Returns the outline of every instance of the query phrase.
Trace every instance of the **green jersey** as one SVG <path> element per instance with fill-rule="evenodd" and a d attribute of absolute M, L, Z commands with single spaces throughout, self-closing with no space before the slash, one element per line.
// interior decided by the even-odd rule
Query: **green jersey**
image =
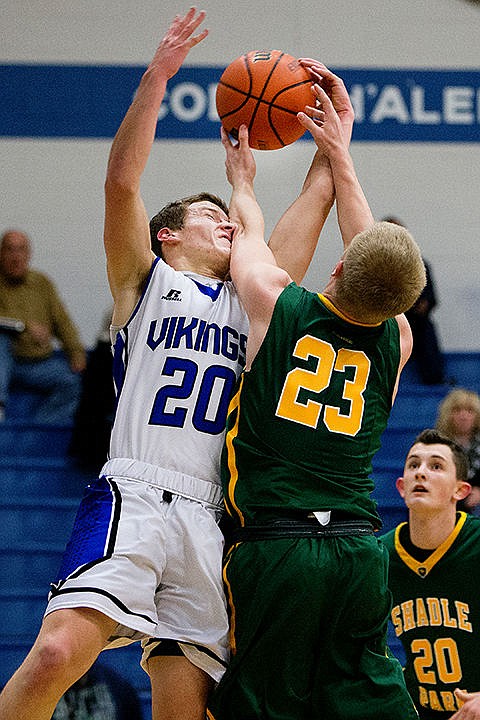
<path fill-rule="evenodd" d="M 380 527 L 376 505 L 370 496 L 372 490 L 371 465 L 389 416 L 400 359 L 399 327 L 395 319 L 373 326 L 356 323 L 341 315 L 326 298 L 291 283 L 278 298 L 267 333 L 250 370 L 243 373 L 229 409 L 226 442 L 222 460 L 222 475 L 227 508 L 240 525 L 258 524 L 276 518 L 288 517 L 291 512 L 333 511 L 369 520 Z"/>
<path fill-rule="evenodd" d="M 450 718 L 459 708 L 453 690 L 458 687 L 473 692 L 480 691 L 480 619 L 480 519 L 458 512 L 456 526 L 448 538 L 423 561 L 416 560 L 408 551 L 409 543 L 408 523 L 403 523 L 382 538 L 389 552 L 390 560 L 389 584 L 393 597 L 391 616 L 395 632 L 402 644 L 406 654 L 405 681 L 422 720 Z"/>

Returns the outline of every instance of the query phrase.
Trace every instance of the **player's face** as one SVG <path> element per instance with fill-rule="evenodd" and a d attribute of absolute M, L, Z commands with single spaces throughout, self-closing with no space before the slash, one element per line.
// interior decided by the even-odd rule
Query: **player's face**
<path fill-rule="evenodd" d="M 191 204 L 187 211 L 182 232 L 186 243 L 193 252 L 201 252 L 204 259 L 210 255 L 215 262 L 215 258 L 229 261 L 233 234 L 236 227 L 235 223 L 231 223 L 224 211 L 216 205 L 208 201 L 202 201 Z"/>
<path fill-rule="evenodd" d="M 447 445 L 437 444 L 428 445 L 417 442 L 410 450 L 405 463 L 403 477 L 397 481 L 397 487 L 408 508 L 416 507 L 431 510 L 439 510 L 454 505 L 460 499 L 459 490 L 466 484 L 457 480 L 456 469 L 451 449 Z"/>

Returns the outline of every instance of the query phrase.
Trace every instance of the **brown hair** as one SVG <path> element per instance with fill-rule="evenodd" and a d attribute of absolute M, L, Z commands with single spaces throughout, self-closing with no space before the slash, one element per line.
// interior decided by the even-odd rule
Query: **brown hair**
<path fill-rule="evenodd" d="M 161 257 L 161 247 L 162 243 L 158 239 L 157 234 L 162 228 L 167 227 L 171 230 L 178 230 L 183 227 L 187 210 L 190 205 L 194 203 L 208 201 L 216 205 L 228 215 L 228 207 L 222 199 L 212 193 L 202 192 L 172 202 L 163 207 L 150 221 L 150 230 L 151 246 L 154 253 Z"/>
<path fill-rule="evenodd" d="M 468 482 L 469 463 L 467 455 L 463 448 L 455 441 L 451 438 L 435 429 L 425 429 L 416 437 L 412 446 L 419 443 L 426 445 L 440 444 L 447 446 L 451 449 L 453 459 L 456 470 L 457 480 Z"/>

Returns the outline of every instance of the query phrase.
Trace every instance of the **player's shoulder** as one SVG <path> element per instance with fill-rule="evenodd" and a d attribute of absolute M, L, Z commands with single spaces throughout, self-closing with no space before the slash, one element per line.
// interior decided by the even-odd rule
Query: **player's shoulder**
<path fill-rule="evenodd" d="M 380 541 L 386 546 L 389 552 L 394 550 L 395 546 L 395 536 L 398 528 L 394 528 L 384 533 L 379 536 Z"/>
<path fill-rule="evenodd" d="M 464 519 L 463 530 L 464 534 L 469 534 L 475 537 L 480 539 L 480 517 L 479 517 L 466 513 L 466 517 Z M 459 518 L 462 519 L 462 513 Z"/>

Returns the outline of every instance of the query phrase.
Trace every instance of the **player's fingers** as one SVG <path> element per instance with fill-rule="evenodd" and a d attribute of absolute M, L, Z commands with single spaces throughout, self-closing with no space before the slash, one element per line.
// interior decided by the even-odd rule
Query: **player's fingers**
<path fill-rule="evenodd" d="M 242 149 L 246 146 L 248 146 L 248 128 L 246 124 L 241 124 L 239 128 L 238 135 L 238 139 L 240 146 L 241 150 Z"/>
<path fill-rule="evenodd" d="M 230 147 L 231 147 L 231 143 L 230 138 L 227 132 L 223 126 L 222 125 L 220 129 L 221 135 L 221 140 L 222 144 L 226 149 Z"/>
<path fill-rule="evenodd" d="M 297 113 L 297 118 L 301 125 L 312 133 L 320 126 L 306 113 L 302 112 Z"/>
<path fill-rule="evenodd" d="M 315 95 L 320 106 L 325 113 L 328 113 L 334 110 L 333 105 L 328 95 L 322 87 L 316 82 L 312 87 Z"/>
<path fill-rule="evenodd" d="M 300 58 L 298 59 L 300 63 L 301 64 L 306 67 L 313 67 L 315 66 L 325 70 L 327 69 L 325 65 L 319 61 L 311 58 Z"/>
<path fill-rule="evenodd" d="M 204 29 L 201 33 L 197 35 L 192 37 L 190 40 L 192 47 L 196 45 L 202 41 L 208 34 L 209 33 L 208 29 Z"/>
<path fill-rule="evenodd" d="M 179 33 L 182 39 L 191 36 L 203 21 L 206 16 L 206 11 L 200 11 L 196 17 L 196 10 L 193 6 L 180 21 Z"/>
<path fill-rule="evenodd" d="M 310 106 L 306 106 L 305 112 L 319 125 L 323 125 L 325 121 L 325 112 L 317 107 Z"/>

